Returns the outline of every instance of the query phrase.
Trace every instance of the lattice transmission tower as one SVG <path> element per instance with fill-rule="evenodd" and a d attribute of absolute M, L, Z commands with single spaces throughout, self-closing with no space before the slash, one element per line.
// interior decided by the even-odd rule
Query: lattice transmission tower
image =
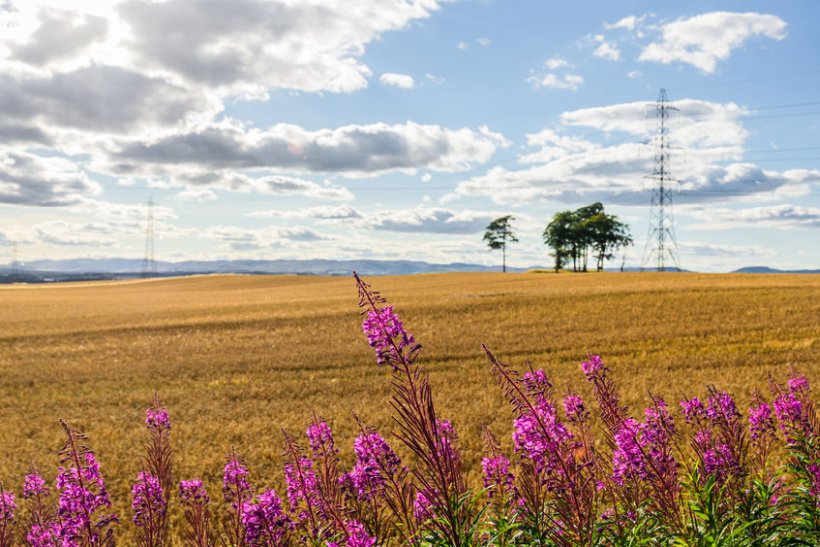
<path fill-rule="evenodd" d="M 658 125 L 654 140 L 655 150 L 653 173 L 647 177 L 653 180 L 649 226 L 642 264 L 642 269 L 655 268 L 659 271 L 664 271 L 671 266 L 680 270 L 680 265 L 674 227 L 672 204 L 673 186 L 678 182 L 671 176 L 670 165 L 669 122 L 670 112 L 679 110 L 668 103 L 665 89 L 661 89 L 655 108 Z"/>
<path fill-rule="evenodd" d="M 154 205 L 153 199 L 150 197 L 147 203 L 146 216 L 145 245 L 145 252 L 142 267 L 141 278 L 157 277 L 157 266 L 155 258 L 155 250 L 154 241 L 155 237 L 154 218 L 154 213 L 153 209 Z"/>

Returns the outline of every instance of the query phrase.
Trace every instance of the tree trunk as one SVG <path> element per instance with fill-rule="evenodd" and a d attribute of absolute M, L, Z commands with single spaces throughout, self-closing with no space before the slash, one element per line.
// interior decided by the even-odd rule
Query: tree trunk
<path fill-rule="evenodd" d="M 505 244 L 503 245 L 502 246 L 502 272 L 506 274 L 506 244 Z"/>

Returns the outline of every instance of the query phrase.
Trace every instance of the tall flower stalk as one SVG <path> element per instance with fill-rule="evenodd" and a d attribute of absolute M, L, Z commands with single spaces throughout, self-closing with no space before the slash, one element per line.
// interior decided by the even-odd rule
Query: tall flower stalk
<path fill-rule="evenodd" d="M 63 544 L 81 547 L 90 546 L 114 546 L 113 526 L 120 521 L 115 514 L 105 514 L 111 505 L 95 454 L 84 443 L 88 438 L 62 420 L 60 422 L 66 434 L 66 441 L 60 453 L 60 465 L 56 481 L 59 497 L 58 517 L 60 522 L 59 535 Z"/>
<path fill-rule="evenodd" d="M 183 508 L 186 527 L 183 534 L 184 546 L 189 547 L 213 547 L 215 543 L 210 522 L 210 498 L 201 480 L 181 480 L 178 487 L 179 500 Z"/>
<path fill-rule="evenodd" d="M 460 453 L 449 425 L 442 427 L 444 422 L 437 417 L 427 373 L 415 363 L 421 348 L 383 297 L 354 273 L 359 293 L 359 305 L 365 318 L 362 327 L 370 345 L 375 349 L 377 364 L 389 364 L 393 372 L 391 406 L 395 413 L 393 418 L 398 428 L 397 437 L 412 451 L 419 461 L 412 472 L 420 487 L 420 496 L 431 508 L 426 513 L 430 527 L 445 540 L 456 546 L 467 544 L 473 526 L 474 514 L 467 499 L 468 491 L 462 475 Z"/>

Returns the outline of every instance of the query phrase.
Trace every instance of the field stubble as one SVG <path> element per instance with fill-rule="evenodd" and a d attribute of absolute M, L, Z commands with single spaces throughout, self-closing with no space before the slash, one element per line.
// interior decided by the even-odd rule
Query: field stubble
<path fill-rule="evenodd" d="M 129 519 L 129 489 L 138 472 L 145 439 L 144 410 L 155 391 L 172 414 L 176 478 L 202 477 L 213 494 L 217 494 L 226 453 L 233 447 L 247 460 L 256 487 L 281 487 L 282 428 L 301 436 L 313 412 L 328 419 L 347 458 L 356 429 L 351 410 L 387 434 L 390 430 L 389 370 L 377 366 L 362 334 L 353 279 L 285 276 L 207 276 L 127 282 L 1 288 L 0 293 L 0 404 L 5 425 L 0 431 L 0 482 L 15 491 L 32 462 L 51 478 L 63 437 L 57 421 L 61 416 L 86 434 L 98 454 L 117 513 Z M 614 372 L 625 403 L 639 413 L 651 392 L 675 401 L 686 395 L 703 394 L 708 383 L 735 394 L 743 410 L 755 389 L 765 391 L 769 373 L 781 378 L 792 364 L 817 385 L 820 379 L 816 356 L 820 345 L 820 276 L 659 274 L 442 274 L 405 277 L 379 277 L 370 280 L 395 306 L 409 331 L 425 346 L 419 361 L 429 370 L 439 415 L 453 419 L 463 446 L 466 467 L 474 482 L 478 482 L 482 426 L 487 425 L 509 446 L 510 414 L 479 346 L 484 341 L 503 360 L 523 369 L 525 359 L 548 371 L 559 394 L 569 387 L 586 396 L 590 394 L 577 365 L 590 353 L 600 353 Z"/>

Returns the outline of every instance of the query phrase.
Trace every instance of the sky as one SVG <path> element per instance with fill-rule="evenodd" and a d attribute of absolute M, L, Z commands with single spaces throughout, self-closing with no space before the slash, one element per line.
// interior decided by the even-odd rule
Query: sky
<path fill-rule="evenodd" d="M 554 213 L 597 202 L 629 224 L 636 244 L 617 256 L 610 266 L 641 267 L 646 254 L 657 125 L 655 105 L 662 88 L 669 99 L 669 168 L 675 180 L 671 193 L 680 267 L 717 273 L 755 264 L 791 269 L 820 267 L 820 65 L 816 60 L 820 6 L 816 1 L 556 2 L 525 0 L 0 0 L 0 263 L 39 259 L 144 256 L 148 199 L 154 200 L 156 259 L 170 261 L 224 259 L 399 259 L 496 264 L 501 258 L 481 241 L 490 220 L 510 213 L 520 241 L 508 250 L 508 264 L 523 266 L 552 264 L 541 235 Z"/>

